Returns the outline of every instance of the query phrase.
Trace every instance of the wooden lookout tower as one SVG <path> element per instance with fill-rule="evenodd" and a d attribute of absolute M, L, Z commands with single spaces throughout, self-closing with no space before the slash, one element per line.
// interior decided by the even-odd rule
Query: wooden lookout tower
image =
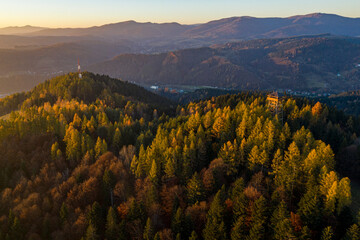
<path fill-rule="evenodd" d="M 273 115 L 278 117 L 279 121 L 283 122 L 283 110 L 282 99 L 281 99 L 276 91 L 273 92 L 267 95 L 267 100 L 266 98 L 267 105 L 269 109 Z"/>

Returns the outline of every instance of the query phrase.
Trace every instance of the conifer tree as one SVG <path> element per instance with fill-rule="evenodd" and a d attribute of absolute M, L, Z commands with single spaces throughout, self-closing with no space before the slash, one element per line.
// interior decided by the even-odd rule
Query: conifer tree
<path fill-rule="evenodd" d="M 156 240 L 160 240 L 161 238 L 160 239 L 160 234 L 161 233 L 157 232 L 154 237 L 153 239 Z"/>
<path fill-rule="evenodd" d="M 198 237 L 195 231 L 192 231 L 190 236 L 189 239 L 190 240 L 198 240 Z"/>
<path fill-rule="evenodd" d="M 205 227 L 203 231 L 203 236 L 205 240 L 215 239 L 219 240 L 226 239 L 226 230 L 225 228 L 223 219 L 224 215 L 224 198 L 225 190 L 223 186 L 216 194 L 208 212 L 207 217 L 207 221 Z"/>
<path fill-rule="evenodd" d="M 105 170 L 104 172 L 103 179 L 103 183 L 105 187 L 105 190 L 109 192 L 110 197 L 110 201 L 112 207 L 113 205 L 113 189 L 116 183 L 116 179 L 112 171 L 110 170 Z"/>
<path fill-rule="evenodd" d="M 117 240 L 117 237 L 119 230 L 118 226 L 116 213 L 113 207 L 110 207 L 107 215 L 106 226 L 106 230 L 105 235 L 107 240 Z"/>
<path fill-rule="evenodd" d="M 185 221 L 182 209 L 179 207 L 176 212 L 174 216 L 173 217 L 172 221 L 171 226 L 172 231 L 175 235 L 181 233 L 179 234 L 185 235 L 184 232 L 184 221 Z"/>
<path fill-rule="evenodd" d="M 327 226 L 329 227 L 324 228 L 322 232 L 321 239 L 322 240 L 332 240 L 333 238 L 333 231 L 331 226 Z"/>
<path fill-rule="evenodd" d="M 266 202 L 265 198 L 262 196 L 254 202 L 252 209 L 251 220 L 251 224 L 248 237 L 246 239 L 252 240 L 259 239 L 259 240 L 264 238 L 265 232 L 265 225 L 267 216 L 266 215 L 267 208 L 266 207 Z"/>
<path fill-rule="evenodd" d="M 360 229 L 358 225 L 357 224 L 353 224 L 347 231 L 345 237 L 346 240 L 355 240 L 360 239 Z"/>
<path fill-rule="evenodd" d="M 292 231 L 291 224 L 289 218 L 289 214 L 286 208 L 286 204 L 283 200 L 277 207 L 274 211 L 273 214 L 271 218 L 271 227 L 273 231 L 274 239 L 278 239 L 279 240 L 294 237 Z"/>
<path fill-rule="evenodd" d="M 193 204 L 202 199 L 204 192 L 204 188 L 202 182 L 199 177 L 197 172 L 195 172 L 192 177 L 189 181 L 187 185 L 187 194 L 188 200 L 190 204 Z"/>
<path fill-rule="evenodd" d="M 65 203 L 66 202 L 63 202 L 61 207 L 60 210 L 59 214 L 60 214 L 61 223 L 64 224 L 67 219 L 68 215 L 68 209 Z"/>
<path fill-rule="evenodd" d="M 100 239 L 98 235 L 97 234 L 97 230 L 92 223 L 90 223 L 86 231 L 86 233 L 85 240 L 96 240 Z"/>
<path fill-rule="evenodd" d="M 146 240 L 152 240 L 154 237 L 154 232 L 151 219 L 149 217 L 146 222 L 145 229 L 144 227 L 143 239 Z"/>

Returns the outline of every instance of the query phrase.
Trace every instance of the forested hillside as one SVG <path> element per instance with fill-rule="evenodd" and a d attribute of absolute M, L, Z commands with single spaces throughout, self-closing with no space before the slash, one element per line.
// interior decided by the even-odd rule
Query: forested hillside
<path fill-rule="evenodd" d="M 323 92 L 338 92 L 342 90 L 351 90 L 358 89 L 360 85 L 360 46 L 359 38 L 346 38 L 324 35 L 320 36 L 306 36 L 287 38 L 250 40 L 251 41 L 240 41 L 214 45 L 210 47 L 180 50 L 165 53 L 148 55 L 142 54 L 122 54 L 110 60 L 90 66 L 89 70 L 143 84 L 162 85 L 175 85 L 208 86 L 241 90 L 256 90 L 286 89 L 310 91 L 311 90 Z"/>
<path fill-rule="evenodd" d="M 350 208 L 352 201 L 350 180 L 346 174 L 359 175 L 359 149 L 355 149 L 350 160 L 344 157 L 348 146 L 353 145 L 360 132 L 360 119 L 347 116 L 320 103 L 313 104 L 305 100 L 284 98 L 284 120 L 272 115 L 267 107 L 264 95 L 246 93 L 222 96 L 178 106 L 173 112 L 164 99 L 133 85 L 103 76 L 86 73 L 80 80 L 75 73 L 47 81 L 28 93 L 11 96 L 1 103 L 3 112 L 18 109 L 0 122 L 0 239 L 143 239 L 148 240 L 209 239 L 358 239 L 360 232 L 360 223 L 356 213 L 359 209 Z M 351 167 L 350 173 L 342 170 Z"/>

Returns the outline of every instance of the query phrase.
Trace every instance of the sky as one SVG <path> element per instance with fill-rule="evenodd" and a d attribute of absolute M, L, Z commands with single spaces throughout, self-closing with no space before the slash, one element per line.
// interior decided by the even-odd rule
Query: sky
<path fill-rule="evenodd" d="M 272 17 L 285 17 L 305 14 L 317 12 L 338 14 L 343 16 L 354 17 L 360 17 L 360 0 L 76 0 L 0 0 L 0 27 L 29 25 L 47 27 L 86 27 L 130 20 L 134 20 L 140 22 L 178 22 L 184 24 L 191 24 L 202 23 L 222 18 L 237 16 Z"/>

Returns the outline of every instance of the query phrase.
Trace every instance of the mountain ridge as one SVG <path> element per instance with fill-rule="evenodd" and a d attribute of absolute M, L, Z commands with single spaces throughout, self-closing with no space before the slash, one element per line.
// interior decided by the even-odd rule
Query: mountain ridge
<path fill-rule="evenodd" d="M 235 89 L 299 89 L 307 90 L 311 89 L 336 90 L 353 86 L 360 86 L 360 68 L 356 67 L 357 62 L 360 62 L 360 39 L 325 36 L 251 40 L 215 45 L 209 47 L 172 51 L 165 53 L 149 55 L 137 54 L 130 54 L 120 55 L 110 60 L 89 67 L 90 71 L 106 74 L 142 84 L 167 84 L 207 86 Z"/>

